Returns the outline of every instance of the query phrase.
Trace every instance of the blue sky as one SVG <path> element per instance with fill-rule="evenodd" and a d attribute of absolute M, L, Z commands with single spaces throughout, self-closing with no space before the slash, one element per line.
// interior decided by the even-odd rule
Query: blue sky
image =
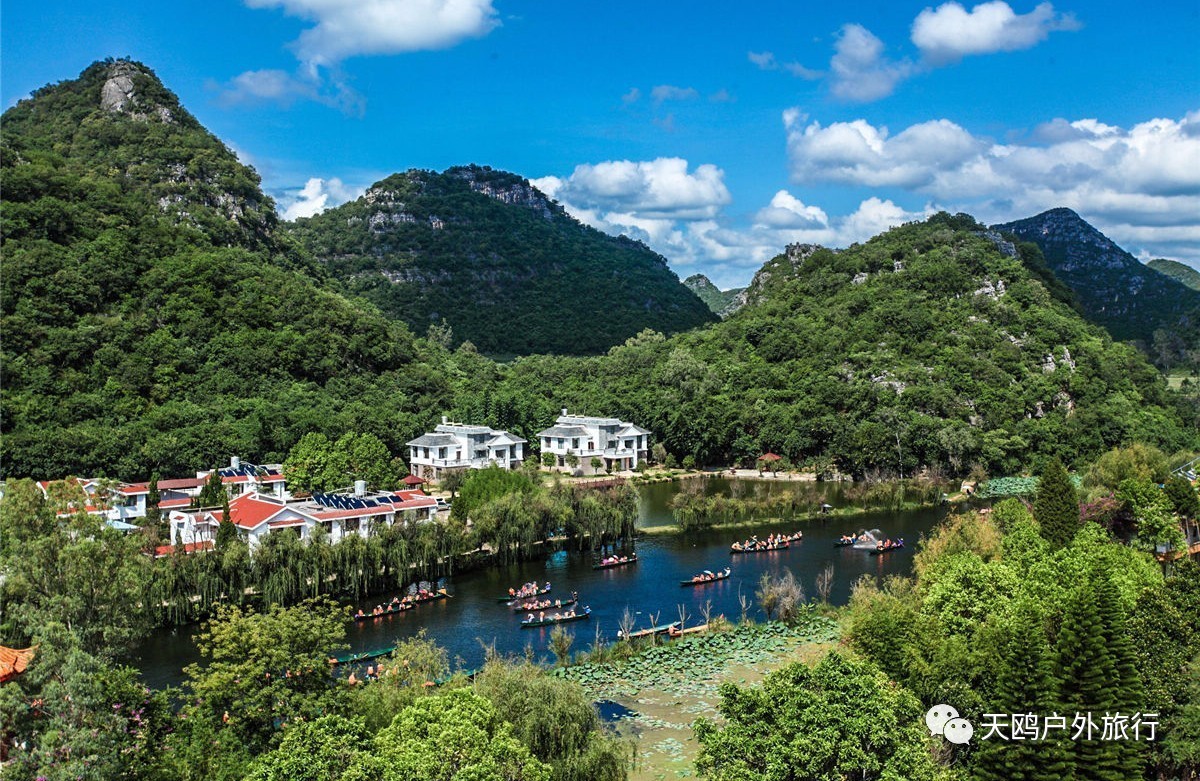
<path fill-rule="evenodd" d="M 723 286 L 744 284 L 760 264 L 792 240 L 843 246 L 935 209 L 965 210 L 988 222 L 1017 218 L 1068 205 L 1138 256 L 1178 258 L 1200 267 L 1200 2 L 908 3 L 532 2 L 528 0 L 257 0 L 199 3 L 36 3 L 13 0 L 4 4 L 0 88 L 5 108 L 44 83 L 74 77 L 94 59 L 127 55 L 149 64 L 200 120 L 258 170 L 283 214 L 309 214 L 348 199 L 391 172 L 475 162 L 526 175 L 590 225 L 639 237 L 664 254 L 681 277 L 702 270 Z"/>

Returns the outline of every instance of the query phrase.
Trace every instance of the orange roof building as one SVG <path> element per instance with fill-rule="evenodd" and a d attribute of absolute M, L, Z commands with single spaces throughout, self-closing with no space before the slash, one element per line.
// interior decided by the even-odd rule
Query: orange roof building
<path fill-rule="evenodd" d="M 7 682 L 25 671 L 36 653 L 36 646 L 24 649 L 16 649 L 0 646 L 0 683 Z"/>

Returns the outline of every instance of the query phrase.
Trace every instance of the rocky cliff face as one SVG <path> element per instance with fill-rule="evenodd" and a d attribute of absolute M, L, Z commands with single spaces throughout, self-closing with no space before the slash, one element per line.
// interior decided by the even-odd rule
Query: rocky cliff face
<path fill-rule="evenodd" d="M 1023 220 L 992 226 L 994 230 L 1037 244 L 1041 249 L 1050 270 L 1074 291 L 1085 317 L 1105 327 L 1115 338 L 1152 344 L 1157 330 L 1195 329 L 1200 313 L 1200 293 L 1141 263 L 1070 209 L 1057 208 Z"/>

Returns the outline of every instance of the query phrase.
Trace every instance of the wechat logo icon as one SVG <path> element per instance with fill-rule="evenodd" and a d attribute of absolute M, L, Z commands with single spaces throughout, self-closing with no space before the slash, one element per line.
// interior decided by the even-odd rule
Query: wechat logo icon
<path fill-rule="evenodd" d="M 950 742 L 960 745 L 968 744 L 973 734 L 973 726 L 969 720 L 960 717 L 958 712 L 954 707 L 944 704 L 938 704 L 929 709 L 925 717 L 925 721 L 932 735 L 941 735 Z"/>

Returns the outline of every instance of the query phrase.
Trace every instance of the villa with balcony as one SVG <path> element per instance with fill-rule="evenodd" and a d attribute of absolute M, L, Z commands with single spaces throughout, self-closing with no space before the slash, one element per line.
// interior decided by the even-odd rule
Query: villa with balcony
<path fill-rule="evenodd" d="M 409 467 L 412 474 L 437 480 L 448 470 L 488 467 L 493 464 L 503 469 L 513 469 L 523 462 L 526 441 L 505 431 L 451 422 L 444 415 L 441 422 L 433 431 L 408 442 L 409 452 Z"/>
<path fill-rule="evenodd" d="M 647 459 L 649 450 L 649 431 L 630 423 L 613 418 L 572 415 L 564 407 L 554 426 L 538 433 L 543 455 L 549 453 L 556 459 L 553 468 L 569 468 L 587 475 L 602 471 L 629 471 L 637 468 L 638 464 Z M 602 466 L 596 469 L 591 462 L 595 457 L 601 460 Z M 575 456 L 579 463 L 572 468 L 570 456 Z"/>

